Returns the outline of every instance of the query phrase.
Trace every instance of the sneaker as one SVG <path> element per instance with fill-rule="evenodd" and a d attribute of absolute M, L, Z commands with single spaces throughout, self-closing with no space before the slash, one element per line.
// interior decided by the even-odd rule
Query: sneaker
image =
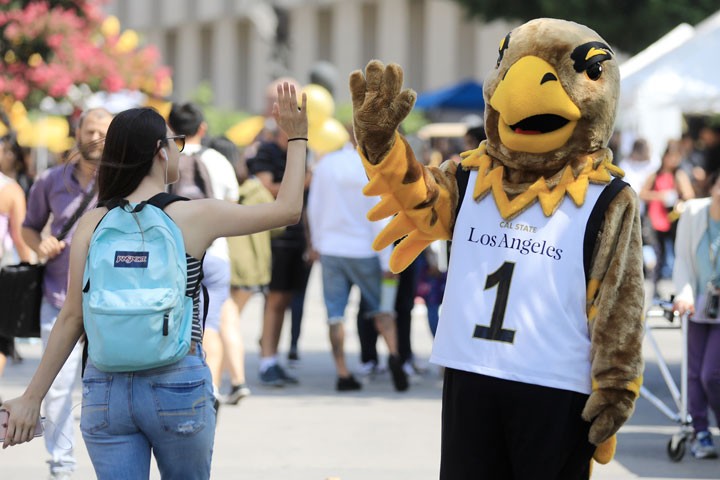
<path fill-rule="evenodd" d="M 347 377 L 338 377 L 336 385 L 336 391 L 352 391 L 361 390 L 362 386 L 354 377 L 352 374 Z"/>
<path fill-rule="evenodd" d="M 230 392 L 224 397 L 224 403 L 232 405 L 237 405 L 241 399 L 250 395 L 251 391 L 247 385 L 244 383 L 239 385 L 233 385 Z"/>
<path fill-rule="evenodd" d="M 283 382 L 287 385 L 295 385 L 299 384 L 299 380 L 295 377 L 288 375 L 286 371 L 279 365 L 276 365 L 276 367 L 279 371 L 280 378 L 281 378 Z"/>
<path fill-rule="evenodd" d="M 399 392 L 408 390 L 409 384 L 407 375 L 405 372 L 403 367 L 403 363 L 399 356 L 395 355 L 391 355 L 388 361 L 388 365 L 392 376 L 392 380 L 395 388 Z"/>
<path fill-rule="evenodd" d="M 403 370 L 408 378 L 410 383 L 417 383 L 421 381 L 421 377 L 414 365 L 412 361 L 406 361 L 403 365 Z"/>
<path fill-rule="evenodd" d="M 696 432 L 697 433 L 691 445 L 691 452 L 694 457 L 700 459 L 707 459 L 718 458 L 718 454 L 714 446 L 712 436 L 709 431 Z"/>
<path fill-rule="evenodd" d="M 297 349 L 290 349 L 287 356 L 288 360 L 288 365 L 290 368 L 294 368 L 299 363 L 300 359 Z"/>
<path fill-rule="evenodd" d="M 284 372 L 279 365 L 275 364 L 265 370 L 259 373 L 259 379 L 262 384 L 266 386 L 283 387 L 285 384 L 283 377 Z"/>

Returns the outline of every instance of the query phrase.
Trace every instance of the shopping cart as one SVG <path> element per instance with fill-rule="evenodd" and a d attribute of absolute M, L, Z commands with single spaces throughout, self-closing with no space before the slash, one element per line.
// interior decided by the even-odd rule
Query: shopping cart
<path fill-rule="evenodd" d="M 688 314 L 680 315 L 674 310 L 672 301 L 654 300 L 652 307 L 646 312 L 646 338 L 655 353 L 661 374 L 673 398 L 677 411 L 670 407 L 645 387 L 641 387 L 640 395 L 647 400 L 672 421 L 680 425 L 679 431 L 672 436 L 667 445 L 667 453 L 670 459 L 675 462 L 681 461 L 685 454 L 688 440 L 692 438 L 693 434 L 687 401 L 688 383 L 687 354 L 687 340 Z M 681 329 L 681 359 L 680 388 L 676 384 L 659 347 L 653 335 L 658 330 Z M 650 325 L 648 320 L 654 318 L 663 318 L 670 322 Z"/>

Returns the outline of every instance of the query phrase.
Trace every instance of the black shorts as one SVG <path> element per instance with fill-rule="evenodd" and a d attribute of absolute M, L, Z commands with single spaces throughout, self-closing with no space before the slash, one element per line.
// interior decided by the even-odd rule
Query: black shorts
<path fill-rule="evenodd" d="M 527 480 L 588 480 L 590 473 L 590 462 L 596 447 L 588 442 L 589 425 L 580 416 L 589 395 L 512 381 L 446 368 L 443 396 L 441 463 L 440 480 Z"/>
<path fill-rule="evenodd" d="M 306 287 L 310 270 L 310 266 L 303 258 L 305 252 L 304 248 L 278 247 L 273 245 L 272 250 L 272 265 L 271 278 L 269 286 L 269 291 L 280 291 L 284 292 L 295 291 L 303 291 Z"/>

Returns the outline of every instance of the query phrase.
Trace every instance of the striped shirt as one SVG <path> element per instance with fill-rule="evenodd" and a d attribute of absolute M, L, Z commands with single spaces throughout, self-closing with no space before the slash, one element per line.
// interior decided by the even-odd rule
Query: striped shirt
<path fill-rule="evenodd" d="M 191 340 L 199 344 L 202 342 L 203 332 L 203 328 L 200 317 L 200 283 L 202 279 L 202 260 L 199 260 L 186 253 L 187 267 L 187 283 L 186 296 L 193 298 L 193 315 Z"/>

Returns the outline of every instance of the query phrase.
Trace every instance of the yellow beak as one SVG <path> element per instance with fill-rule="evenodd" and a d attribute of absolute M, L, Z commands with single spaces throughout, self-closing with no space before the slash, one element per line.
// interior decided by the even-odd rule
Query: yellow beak
<path fill-rule="evenodd" d="M 554 67 L 546 61 L 536 56 L 525 56 L 512 65 L 499 84 L 490 100 L 490 106 L 499 113 L 498 128 L 501 142 L 511 150 L 532 153 L 546 153 L 563 146 L 571 136 L 578 121 L 581 117 L 581 111 L 572 101 L 558 79 L 558 74 Z"/>

